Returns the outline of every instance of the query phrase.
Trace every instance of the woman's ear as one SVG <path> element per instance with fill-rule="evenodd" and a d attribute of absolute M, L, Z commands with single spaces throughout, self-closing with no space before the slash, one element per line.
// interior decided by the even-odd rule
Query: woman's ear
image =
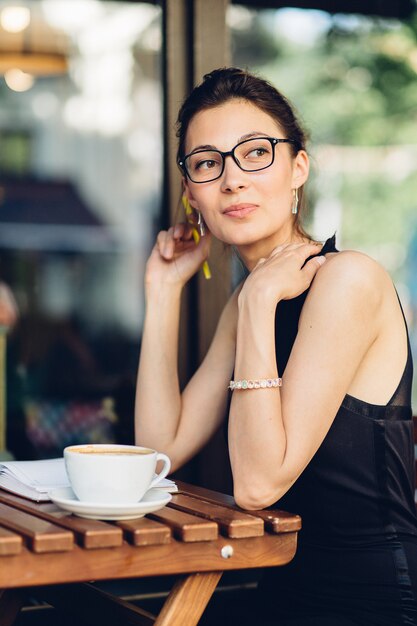
<path fill-rule="evenodd" d="M 292 188 L 298 188 L 302 186 L 307 180 L 309 175 L 309 158 L 305 150 L 300 150 L 297 154 L 293 161 L 293 165 Z"/>
<path fill-rule="evenodd" d="M 191 192 L 187 179 L 184 178 L 182 182 L 183 192 L 183 193 L 186 197 L 187 198 L 190 205 L 194 210 L 198 210 L 198 205 Z"/>

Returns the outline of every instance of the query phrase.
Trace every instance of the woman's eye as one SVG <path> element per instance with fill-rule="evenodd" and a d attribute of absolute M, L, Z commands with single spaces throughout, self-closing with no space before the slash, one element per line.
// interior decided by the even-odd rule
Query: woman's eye
<path fill-rule="evenodd" d="M 263 147 L 259 147 L 254 149 L 249 152 L 246 158 L 259 158 L 265 156 L 268 152 L 269 151 L 265 148 Z"/>
<path fill-rule="evenodd" d="M 195 164 L 195 170 L 208 169 L 212 169 L 216 167 L 217 166 L 217 162 L 213 160 L 201 160 Z"/>

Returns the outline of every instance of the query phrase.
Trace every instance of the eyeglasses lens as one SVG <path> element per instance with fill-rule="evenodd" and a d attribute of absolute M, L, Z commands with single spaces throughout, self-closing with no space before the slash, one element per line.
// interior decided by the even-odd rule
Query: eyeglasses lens
<path fill-rule="evenodd" d="M 234 148 L 233 152 L 238 165 L 243 171 L 256 171 L 268 167 L 272 164 L 274 155 L 274 147 L 268 139 L 262 138 L 255 138 L 240 143 Z M 187 157 L 185 164 L 188 174 L 192 181 L 197 182 L 208 182 L 217 178 L 221 175 L 223 168 L 223 162 L 224 158 L 222 154 L 215 150 L 209 150 L 195 152 Z"/>

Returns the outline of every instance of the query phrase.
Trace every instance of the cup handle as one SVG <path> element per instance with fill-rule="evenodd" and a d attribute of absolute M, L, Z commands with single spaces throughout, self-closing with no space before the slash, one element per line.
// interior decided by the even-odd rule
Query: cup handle
<path fill-rule="evenodd" d="M 171 462 L 168 456 L 162 453 L 157 453 L 157 461 L 161 460 L 165 463 L 160 473 L 155 476 L 150 485 L 147 489 L 150 489 L 158 485 L 159 482 L 166 477 L 169 472 L 171 468 Z"/>

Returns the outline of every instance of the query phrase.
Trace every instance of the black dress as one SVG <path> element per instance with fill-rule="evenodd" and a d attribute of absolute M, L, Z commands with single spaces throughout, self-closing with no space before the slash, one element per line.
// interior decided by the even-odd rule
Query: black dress
<path fill-rule="evenodd" d="M 319 449 L 303 473 L 293 486 L 274 506 L 302 515 L 302 524 L 296 556 L 287 566 L 265 570 L 259 589 L 258 606 L 265 610 L 264 623 L 280 626 L 293 625 L 341 626 L 345 625 L 380 626 L 417 625 L 417 522 L 414 495 L 415 468 L 411 403 L 412 359 L 408 343 L 408 358 L 402 378 L 393 396 L 386 406 L 374 405 L 346 395 L 330 429 Z M 308 291 L 296 298 L 278 303 L 276 314 L 276 354 L 279 376 L 283 374 L 296 336 L 300 313 Z M 336 252 L 334 237 L 326 241 L 321 253 Z"/>

